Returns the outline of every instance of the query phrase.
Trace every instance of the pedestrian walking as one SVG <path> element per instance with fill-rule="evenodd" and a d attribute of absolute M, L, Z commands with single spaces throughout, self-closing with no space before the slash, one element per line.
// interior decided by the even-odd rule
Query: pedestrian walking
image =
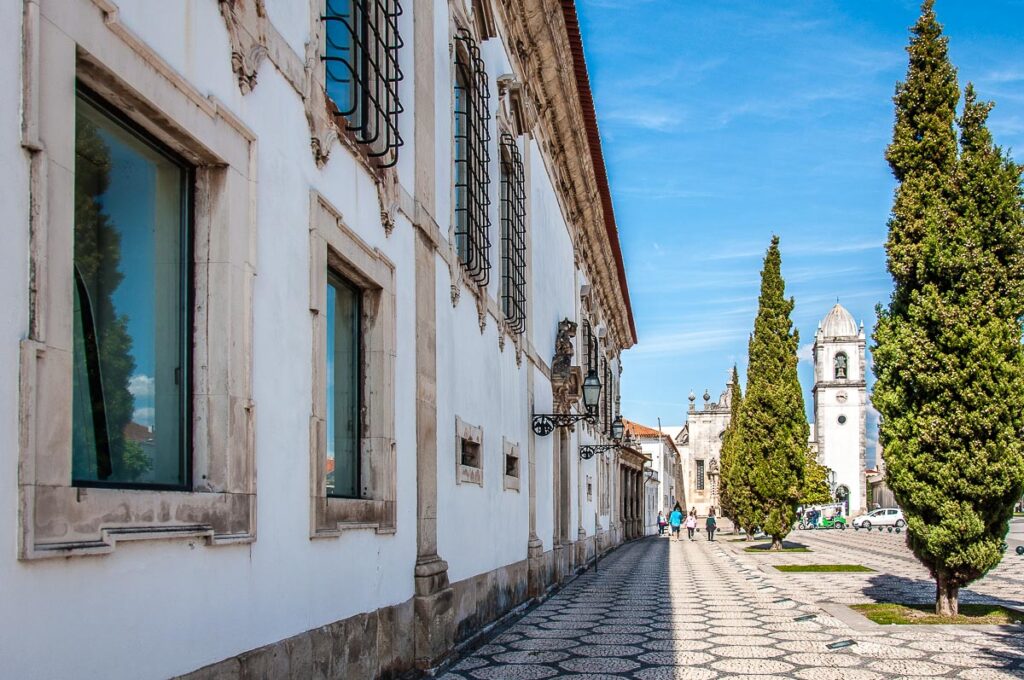
<path fill-rule="evenodd" d="M 667 526 L 667 521 L 663 511 L 659 511 L 657 520 L 659 531 L 659 535 L 664 535 L 666 524 Z"/>
<path fill-rule="evenodd" d="M 708 536 L 709 541 L 714 541 L 714 534 L 717 528 L 717 522 L 713 509 L 706 519 L 706 529 Z"/>
<path fill-rule="evenodd" d="M 682 512 L 677 506 L 670 516 L 669 521 L 673 535 L 678 542 L 679 539 L 680 529 L 683 519 Z"/>
<path fill-rule="evenodd" d="M 695 512 L 691 512 L 691 514 L 687 517 L 685 525 L 688 533 L 688 537 L 691 541 L 694 540 L 694 533 L 697 526 L 697 520 Z"/>

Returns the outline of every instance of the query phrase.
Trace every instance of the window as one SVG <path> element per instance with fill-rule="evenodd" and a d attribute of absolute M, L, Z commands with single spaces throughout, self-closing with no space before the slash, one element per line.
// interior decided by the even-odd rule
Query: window
<path fill-rule="evenodd" d="M 834 362 L 834 377 L 836 380 L 847 379 L 848 375 L 848 358 L 846 352 L 840 352 L 836 354 Z"/>
<path fill-rule="evenodd" d="M 511 477 L 519 477 L 519 460 L 517 456 L 506 454 L 505 459 L 505 475 Z"/>
<path fill-rule="evenodd" d="M 28 189 L 38 210 L 31 213 L 29 263 L 35 283 L 28 301 L 29 326 L 20 346 L 19 408 L 21 432 L 18 463 L 19 557 L 23 560 L 109 553 L 122 541 L 191 537 L 215 546 L 255 541 L 255 406 L 252 399 L 252 288 L 256 272 L 254 203 L 255 133 L 173 71 L 165 69 L 161 57 L 127 31 L 116 15 L 78 1 L 74 12 L 40 8 L 41 22 L 26 22 L 25 86 L 24 141 L 45 140 L 46 154 L 35 154 Z"/>
<path fill-rule="evenodd" d="M 610 434 L 610 430 L 613 419 L 614 387 L 611 368 L 606 358 L 602 358 L 603 370 L 603 388 L 602 393 L 603 397 L 602 430 L 605 434 Z"/>
<path fill-rule="evenodd" d="M 500 301 L 503 314 L 511 331 L 517 334 L 525 331 L 526 309 L 526 211 L 524 170 L 518 146 L 512 136 L 506 133 L 501 138 L 500 213 L 501 239 L 501 280 Z"/>
<path fill-rule="evenodd" d="M 359 443 L 360 439 L 361 381 L 361 291 L 335 272 L 327 272 L 326 308 L 327 312 L 326 327 L 327 448 L 325 466 L 327 496 L 357 499 L 360 495 Z"/>
<path fill-rule="evenodd" d="M 461 418 L 456 417 L 456 483 L 461 484 L 466 482 L 483 486 L 483 436 L 482 429 L 464 422 Z"/>
<path fill-rule="evenodd" d="M 310 445 L 311 538 L 337 538 L 344 530 L 372 528 L 380 534 L 396 531 L 397 468 L 395 454 L 394 377 L 395 373 L 396 319 L 394 265 L 378 250 L 363 242 L 345 223 L 339 212 L 314 192 L 311 203 L 309 307 L 312 319 L 312 402 Z"/>
<path fill-rule="evenodd" d="M 398 61 L 398 51 L 403 45 L 398 30 L 398 19 L 402 12 L 398 0 L 327 0 L 323 17 L 325 28 L 325 47 L 322 59 L 325 63 L 327 95 L 333 104 L 337 115 L 345 119 L 345 129 L 352 133 L 357 142 L 367 146 L 369 157 L 378 158 L 383 167 L 397 163 L 397 150 L 403 144 L 398 129 L 398 115 L 403 111 L 398 95 L 398 84 L 403 76 Z"/>
<path fill-rule="evenodd" d="M 838 422 L 841 426 L 847 422 L 847 418 L 845 415 L 842 415 L 838 416 Z"/>
<path fill-rule="evenodd" d="M 696 460 L 696 490 L 701 491 L 705 489 L 705 460 Z"/>
<path fill-rule="evenodd" d="M 73 327 L 72 480 L 76 486 L 114 486 L 182 489 L 189 487 L 190 439 L 190 270 L 191 248 L 190 209 L 192 168 L 111 110 L 110 106 L 82 87 L 76 102 L 75 158 Z"/>
<path fill-rule="evenodd" d="M 520 466 L 520 450 L 518 444 L 514 444 L 503 438 L 504 465 L 504 481 L 503 488 L 506 490 L 519 490 L 521 473 Z"/>
<path fill-rule="evenodd" d="M 470 279 L 484 287 L 489 283 L 490 262 L 489 173 L 489 94 L 487 77 L 477 44 L 464 29 L 456 38 L 456 50 L 454 101 L 454 214 L 456 251 Z"/>
<path fill-rule="evenodd" d="M 461 466 L 470 467 L 479 469 L 481 466 L 481 457 L 480 444 L 469 440 L 463 439 L 461 442 Z"/>

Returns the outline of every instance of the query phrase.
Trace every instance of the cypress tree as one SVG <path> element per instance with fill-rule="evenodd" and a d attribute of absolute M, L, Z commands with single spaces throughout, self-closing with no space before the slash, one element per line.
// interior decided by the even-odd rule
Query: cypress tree
<path fill-rule="evenodd" d="M 832 497 L 829 487 L 826 467 L 818 462 L 817 454 L 808 446 L 806 455 L 804 483 L 800 503 L 805 506 L 832 502 Z"/>
<path fill-rule="evenodd" d="M 873 352 L 876 376 L 873 401 L 882 415 L 880 433 L 889 484 L 908 521 L 908 545 L 936 580 L 936 613 L 956 615 L 959 589 L 981 576 L 999 562 L 1013 504 L 1024 488 L 1024 355 L 1021 344 L 1021 321 L 1024 316 L 1024 197 L 1020 168 L 995 144 L 985 124 L 991 104 L 978 102 L 972 87 L 968 86 L 960 126 L 959 154 L 954 126 L 958 92 L 955 73 L 930 0 L 925 1 L 909 47 L 910 60 L 906 82 L 897 85 L 895 135 L 886 155 L 898 182 L 887 242 L 888 262 L 895 286 L 888 309 L 879 309 Z"/>
<path fill-rule="evenodd" d="M 720 461 L 719 503 L 722 516 L 730 518 L 739 526 L 731 495 L 730 473 L 735 455 L 734 451 L 736 447 L 734 443 L 738 426 L 738 415 L 742 402 L 742 390 L 739 384 L 738 370 L 734 364 L 730 385 L 730 420 L 723 436 Z"/>
<path fill-rule="evenodd" d="M 772 550 L 779 550 L 796 519 L 796 509 L 803 493 L 809 431 L 797 369 L 798 331 L 793 327 L 790 316 L 795 304 L 793 298 L 785 299 L 778 236 L 774 236 L 764 260 L 758 311 L 749 345 L 749 357 L 746 394 L 740 414 L 742 443 L 751 464 L 749 476 L 753 495 L 764 515 L 763 530 L 772 537 Z"/>

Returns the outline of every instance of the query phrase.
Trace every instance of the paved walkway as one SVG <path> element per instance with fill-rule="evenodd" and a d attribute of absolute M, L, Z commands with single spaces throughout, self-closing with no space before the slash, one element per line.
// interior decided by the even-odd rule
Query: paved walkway
<path fill-rule="evenodd" d="M 744 545 L 723 534 L 714 544 L 704 540 L 675 542 L 653 537 L 624 546 L 602 561 L 597 575 L 591 569 L 443 675 L 442 680 L 572 678 L 599 680 L 607 678 L 671 679 L 744 677 L 822 679 L 890 678 L 895 677 L 1024 678 L 1024 627 L 879 627 L 833 603 L 870 601 L 898 595 L 923 600 L 934 590 L 924 573 L 896 534 L 856 532 L 800 532 L 792 536 L 814 549 L 810 554 L 761 555 L 742 552 Z M 964 601 L 997 601 L 1024 604 L 1024 558 L 1008 555 L 998 569 L 965 594 Z M 859 563 L 879 570 L 874 574 L 785 575 L 766 565 L 784 563 Z"/>

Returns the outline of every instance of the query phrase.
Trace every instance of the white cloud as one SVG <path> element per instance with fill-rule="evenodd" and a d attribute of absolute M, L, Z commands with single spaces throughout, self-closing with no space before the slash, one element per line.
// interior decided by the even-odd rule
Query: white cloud
<path fill-rule="evenodd" d="M 609 123 L 620 123 L 624 125 L 655 131 L 669 131 L 678 128 L 682 121 L 681 115 L 676 111 L 656 111 L 644 106 L 630 109 L 611 111 L 601 117 L 605 121 Z"/>
<path fill-rule="evenodd" d="M 129 392 L 137 399 L 144 398 L 151 398 L 155 392 L 155 378 L 141 374 L 133 375 L 129 380 L 128 387 Z"/>
<path fill-rule="evenodd" d="M 133 422 L 143 425 L 151 429 L 154 427 L 155 415 L 155 408 L 149 407 L 136 409 L 133 413 Z"/>
<path fill-rule="evenodd" d="M 814 343 L 810 342 L 803 345 L 799 348 L 797 354 L 799 362 L 813 363 L 813 347 Z"/>

